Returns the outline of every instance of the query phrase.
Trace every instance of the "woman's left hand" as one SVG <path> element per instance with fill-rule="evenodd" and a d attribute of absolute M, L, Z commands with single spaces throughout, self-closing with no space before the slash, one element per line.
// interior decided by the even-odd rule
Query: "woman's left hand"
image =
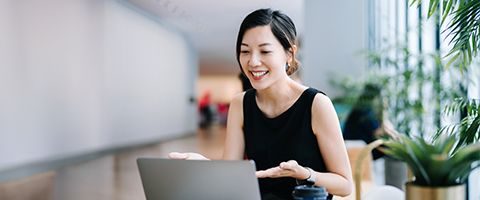
<path fill-rule="evenodd" d="M 266 170 L 260 170 L 256 172 L 257 179 L 258 178 L 271 178 L 288 177 L 292 177 L 300 180 L 307 179 L 310 175 L 310 171 L 304 167 L 300 165 L 294 160 L 290 160 L 290 161 L 280 163 L 280 165 Z"/>

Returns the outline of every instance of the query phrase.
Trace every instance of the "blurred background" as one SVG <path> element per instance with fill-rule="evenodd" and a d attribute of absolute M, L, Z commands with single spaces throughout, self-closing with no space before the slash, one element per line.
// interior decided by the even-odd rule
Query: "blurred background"
<path fill-rule="evenodd" d="M 452 46 L 438 21 L 427 17 L 429 5 L 425 2 L 419 6 L 410 6 L 408 0 L 232 0 L 228 1 L 208 0 L 201 1 L 183 0 L 0 0 L 0 159 L 0 199 L 74 199 L 75 190 L 58 189 L 58 184 L 46 187 L 47 191 L 56 190 L 56 194 L 34 195 L 18 194 L 18 189 L 33 181 L 26 178 L 53 171 L 128 150 L 192 136 L 211 137 L 208 131 L 222 129 L 225 125 L 229 102 L 234 95 L 242 91 L 242 84 L 239 78 L 240 70 L 235 58 L 235 43 L 239 26 L 243 18 L 252 11 L 259 8 L 279 9 L 292 18 L 299 34 L 301 67 L 294 77 L 307 85 L 323 91 L 334 101 L 342 126 L 354 104 L 352 99 L 358 96 L 365 84 L 374 83 L 381 86 L 389 106 L 388 112 L 394 127 L 403 133 L 425 137 L 433 135 L 436 130 L 456 117 L 443 117 L 442 108 L 456 97 L 479 98 L 480 91 L 477 58 L 465 72 L 454 62 L 449 64 L 441 59 Z M 480 199 L 480 180 L 478 174 L 470 179 L 470 199 Z M 113 199 L 144 199 L 140 190 L 136 196 L 108 196 Z M 377 183 L 384 184 L 384 168 L 380 166 L 382 174 L 377 176 Z M 164 156 L 168 150 L 177 150 L 171 145 L 157 155 Z M 47 180 L 58 180 L 59 174 L 47 175 Z M 101 195 L 92 199 L 106 199 Z M 65 194 L 58 194 L 58 190 L 63 190 Z M 137 179 L 137 188 L 142 188 Z"/>

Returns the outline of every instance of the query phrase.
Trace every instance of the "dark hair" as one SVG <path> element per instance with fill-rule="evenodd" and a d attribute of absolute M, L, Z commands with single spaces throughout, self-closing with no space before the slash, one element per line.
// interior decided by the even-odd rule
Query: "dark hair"
<path fill-rule="evenodd" d="M 372 83 L 367 83 L 364 87 L 362 92 L 358 98 L 356 103 L 355 104 L 355 108 L 363 108 L 367 107 L 377 109 L 378 106 L 381 106 L 379 105 L 373 105 L 376 103 L 382 103 L 380 102 L 375 102 L 379 97 L 381 101 L 381 88 L 379 85 Z"/>
<path fill-rule="evenodd" d="M 243 72 L 239 74 L 239 78 L 241 81 L 242 85 L 242 89 L 243 91 L 247 91 L 249 89 L 253 88 L 253 87 L 250 82 L 247 76 L 246 76 Z"/>
<path fill-rule="evenodd" d="M 239 30 L 236 45 L 236 57 L 241 69 L 241 64 L 239 60 L 239 56 L 243 37 L 246 31 L 252 28 L 259 26 L 264 26 L 269 25 L 274 36 L 281 44 L 286 51 L 290 51 L 293 45 L 297 44 L 296 35 L 297 35 L 295 26 L 291 19 L 286 15 L 277 10 L 274 11 L 269 8 L 267 9 L 259 9 L 253 12 L 246 16 L 241 25 Z M 300 64 L 299 63 L 295 56 L 295 52 L 292 51 L 293 60 L 292 63 L 288 64 L 287 70 L 287 74 L 290 75 L 297 71 Z"/>

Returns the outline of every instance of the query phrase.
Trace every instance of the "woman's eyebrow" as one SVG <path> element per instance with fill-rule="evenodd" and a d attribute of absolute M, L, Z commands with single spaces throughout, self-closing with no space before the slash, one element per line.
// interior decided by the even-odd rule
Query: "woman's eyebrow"
<path fill-rule="evenodd" d="M 260 46 L 258 47 L 273 45 L 270 43 L 263 43 L 257 46 Z M 248 48 L 249 45 L 245 43 L 242 43 L 241 46 L 247 46 Z"/>
<path fill-rule="evenodd" d="M 260 47 L 264 46 L 273 45 L 271 43 L 263 43 L 258 46 Z"/>

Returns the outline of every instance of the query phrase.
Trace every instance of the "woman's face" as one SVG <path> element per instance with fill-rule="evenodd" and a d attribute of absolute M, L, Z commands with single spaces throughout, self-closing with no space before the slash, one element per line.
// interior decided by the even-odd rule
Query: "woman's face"
<path fill-rule="evenodd" d="M 291 54 L 287 53 L 273 34 L 269 25 L 265 26 L 260 26 L 252 28 L 246 31 L 243 37 L 241 46 L 239 59 L 243 71 L 246 75 L 255 89 L 260 90 L 267 88 L 280 79 L 288 77 L 286 73 L 286 63 L 291 60 Z"/>

